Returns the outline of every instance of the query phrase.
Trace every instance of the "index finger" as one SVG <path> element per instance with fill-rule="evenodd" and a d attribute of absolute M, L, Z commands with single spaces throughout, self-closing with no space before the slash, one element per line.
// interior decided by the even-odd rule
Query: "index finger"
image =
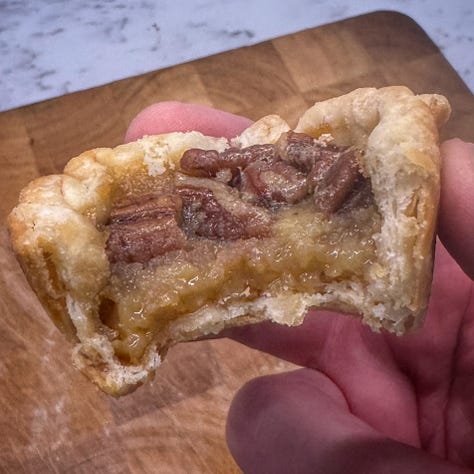
<path fill-rule="evenodd" d="M 131 122 L 125 134 L 125 142 L 135 141 L 145 135 L 164 134 L 162 133 L 197 131 L 209 136 L 231 138 L 237 136 L 246 128 L 252 124 L 251 120 L 245 117 L 202 105 L 171 101 L 152 104 L 140 112 Z"/>

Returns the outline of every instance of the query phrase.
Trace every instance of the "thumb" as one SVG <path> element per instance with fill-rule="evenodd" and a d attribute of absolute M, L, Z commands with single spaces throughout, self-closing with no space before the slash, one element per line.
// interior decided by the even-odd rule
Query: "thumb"
<path fill-rule="evenodd" d="M 453 139 L 442 144 L 441 151 L 442 157 L 441 190 L 439 221 L 439 235 L 446 248 L 469 277 L 474 280 L 474 157 L 474 144 L 464 142 L 458 139 Z"/>
<path fill-rule="evenodd" d="M 231 405 L 227 425 L 227 442 L 234 457 L 244 473 L 296 473 L 300 474 L 317 472 L 332 473 L 375 473 L 397 472 L 410 473 L 429 472 L 435 474 L 448 474 L 464 473 L 468 471 L 413 447 L 388 439 L 380 434 L 361 419 L 352 414 L 343 394 L 331 380 L 320 372 L 308 368 L 293 372 L 259 378 L 251 381 L 240 390 Z"/>

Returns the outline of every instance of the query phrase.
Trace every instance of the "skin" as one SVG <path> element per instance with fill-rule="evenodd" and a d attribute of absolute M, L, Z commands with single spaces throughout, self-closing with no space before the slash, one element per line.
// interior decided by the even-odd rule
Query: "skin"
<path fill-rule="evenodd" d="M 439 241 L 437 246 L 432 294 L 425 324 L 421 330 L 403 337 L 373 332 L 353 317 L 327 312 L 311 312 L 300 327 L 288 328 L 267 323 L 229 330 L 225 335 L 249 346 L 292 362 L 303 368 L 291 372 L 257 378 L 247 383 L 237 394 L 230 407 L 227 426 L 228 445 L 239 466 L 247 473 L 339 473 L 343 472 L 360 473 L 454 473 L 473 472 L 474 465 L 474 228 L 474 145 L 455 139 L 442 144 L 442 188 L 439 219 Z M 209 135 L 231 137 L 238 134 L 251 123 L 249 119 L 202 106 L 165 101 L 148 107 L 133 120 L 126 134 L 126 141 L 134 140 L 145 134 L 197 130 Z"/>

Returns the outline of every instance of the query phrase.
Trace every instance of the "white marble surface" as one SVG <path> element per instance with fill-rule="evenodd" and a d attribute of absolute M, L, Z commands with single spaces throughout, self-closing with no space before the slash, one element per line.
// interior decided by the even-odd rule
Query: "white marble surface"
<path fill-rule="evenodd" d="M 439 47 L 470 88 L 474 92 L 474 0 L 399 0 L 375 1 L 285 0 L 140 0 L 0 0 L 0 110 L 5 110 L 95 86 L 241 46 L 255 43 L 278 36 L 376 10 L 396 10 L 412 17 L 428 34 Z"/>

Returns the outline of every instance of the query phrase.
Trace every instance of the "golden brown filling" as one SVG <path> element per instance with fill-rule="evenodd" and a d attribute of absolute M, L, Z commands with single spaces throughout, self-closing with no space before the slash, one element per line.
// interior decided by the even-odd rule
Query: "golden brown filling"
<path fill-rule="evenodd" d="M 124 362 L 137 363 L 156 332 L 178 317 L 219 301 L 237 302 L 284 291 L 314 293 L 322 290 L 327 282 L 362 277 L 364 267 L 374 259 L 374 244 L 372 237 L 380 228 L 380 218 L 373 200 L 369 182 L 359 171 L 358 152 L 349 148 L 339 148 L 322 144 L 307 135 L 287 132 L 273 145 L 256 145 L 242 149 L 231 148 L 221 153 L 194 149 L 186 151 L 180 160 L 180 172 L 169 171 L 157 177 L 136 176 L 117 192 L 107 228 L 109 235 L 106 248 L 112 271 L 111 282 L 102 294 L 101 319 L 109 327 L 115 350 Z"/>

